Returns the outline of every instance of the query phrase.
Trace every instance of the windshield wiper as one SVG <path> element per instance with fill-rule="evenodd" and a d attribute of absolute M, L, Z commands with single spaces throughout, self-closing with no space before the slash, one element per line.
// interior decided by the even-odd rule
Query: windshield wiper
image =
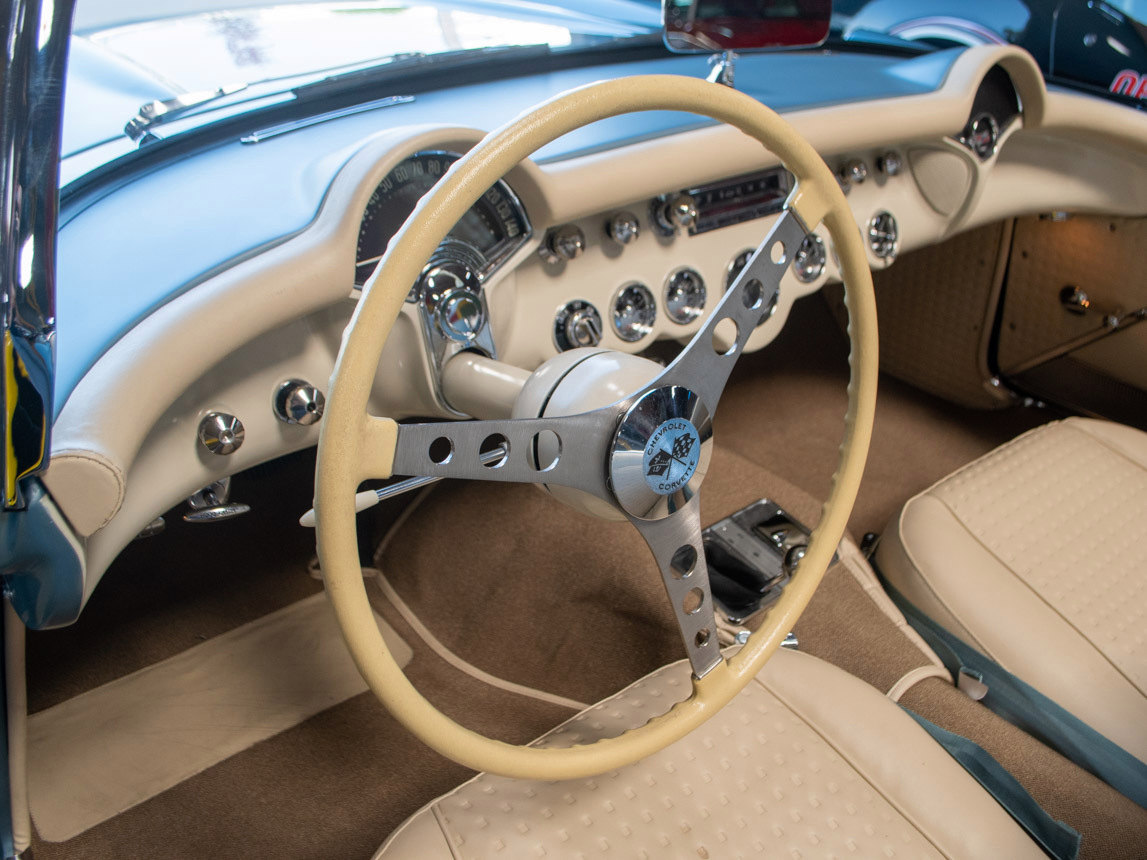
<path fill-rule="evenodd" d="M 552 51 L 549 45 L 542 44 L 515 46 L 493 46 L 428 54 L 424 53 L 398 54 L 379 64 L 355 71 L 329 76 L 317 81 L 294 88 L 292 92 L 300 99 L 323 95 L 329 92 L 355 88 L 368 84 L 384 83 L 408 77 L 412 70 L 427 71 L 456 70 L 487 63 L 493 60 L 511 59 L 515 62 L 537 60 L 550 56 Z"/>
<path fill-rule="evenodd" d="M 226 85 L 210 90 L 185 93 L 166 100 L 158 100 L 146 103 L 140 107 L 137 115 L 128 121 L 124 128 L 125 135 L 135 142 L 144 137 L 149 129 L 158 124 L 180 117 L 205 104 L 225 97 L 246 89 L 248 85 L 244 83 Z"/>

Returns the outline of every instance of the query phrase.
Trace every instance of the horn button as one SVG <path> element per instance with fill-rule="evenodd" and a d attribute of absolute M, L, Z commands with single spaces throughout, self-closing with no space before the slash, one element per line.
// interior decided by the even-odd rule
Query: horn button
<path fill-rule="evenodd" d="M 699 489 L 708 467 L 712 446 L 712 422 L 709 410 L 693 391 L 680 385 L 668 385 L 647 391 L 623 415 L 613 440 L 609 464 L 610 484 L 617 501 L 625 512 L 634 517 L 645 520 L 661 519 L 682 508 Z"/>

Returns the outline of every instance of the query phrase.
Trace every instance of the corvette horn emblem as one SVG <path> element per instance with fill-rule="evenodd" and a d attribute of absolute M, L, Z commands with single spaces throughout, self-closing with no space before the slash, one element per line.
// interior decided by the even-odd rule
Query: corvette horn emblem
<path fill-rule="evenodd" d="M 695 471 L 698 464 L 700 448 L 698 431 L 688 419 L 676 418 L 662 423 L 649 438 L 644 451 L 643 465 L 646 481 L 652 490 L 661 495 L 668 495 L 675 492 L 687 483 Z"/>

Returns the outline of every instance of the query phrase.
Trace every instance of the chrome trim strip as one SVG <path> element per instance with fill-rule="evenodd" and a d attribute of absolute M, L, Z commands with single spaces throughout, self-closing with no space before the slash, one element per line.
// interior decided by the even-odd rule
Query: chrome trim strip
<path fill-rule="evenodd" d="M 396 95 L 363 104 L 356 105 L 301 119 L 257 131 L 240 138 L 241 144 L 256 144 L 269 139 L 336 119 L 383 108 L 415 101 L 415 97 L 411 95 Z"/>
<path fill-rule="evenodd" d="M 74 0 L 41 3 L 30 0 L 0 0 L 0 11 L 6 32 L 0 103 L 0 241 L 0 308 L 3 332 L 0 380 L 3 404 L 0 434 L 3 439 L 3 509 L 24 508 L 25 500 L 19 481 L 46 468 L 50 447 L 55 356 L 55 261 L 63 88 Z"/>

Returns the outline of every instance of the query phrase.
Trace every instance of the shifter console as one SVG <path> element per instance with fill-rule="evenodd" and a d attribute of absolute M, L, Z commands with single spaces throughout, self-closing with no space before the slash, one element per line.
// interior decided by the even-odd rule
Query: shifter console
<path fill-rule="evenodd" d="M 761 499 L 704 530 L 702 536 L 715 606 L 732 623 L 739 624 L 776 600 L 803 557 L 809 538 L 809 529 L 768 499 Z"/>

